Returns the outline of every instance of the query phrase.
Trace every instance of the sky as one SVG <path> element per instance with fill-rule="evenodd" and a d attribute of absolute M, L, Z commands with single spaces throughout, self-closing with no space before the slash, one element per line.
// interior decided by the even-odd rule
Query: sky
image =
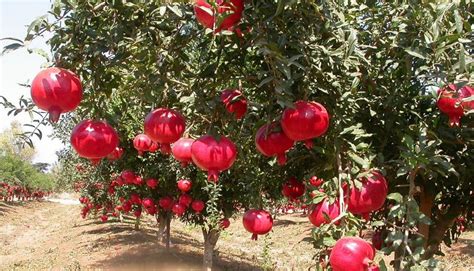
<path fill-rule="evenodd" d="M 30 90 L 17 84 L 22 83 L 30 82 L 41 69 L 41 65 L 46 61 L 43 57 L 36 55 L 30 54 L 24 49 L 20 49 L 1 56 L 0 57 L 0 94 L 15 104 L 21 96 L 30 97 Z M 11 37 L 22 39 L 26 36 L 27 26 L 36 18 L 47 13 L 51 5 L 49 0 L 0 0 L 0 38 Z M 42 128 L 43 138 L 40 142 L 35 136 L 34 143 L 37 154 L 33 161 L 38 162 L 54 163 L 57 159 L 56 152 L 64 147 L 59 140 L 48 138 L 52 131 L 52 127 L 48 126 Z M 14 120 L 24 123 L 30 123 L 30 118 L 27 113 L 17 117 L 7 116 L 7 111 L 0 105 L 0 132 L 10 127 L 10 123 Z M 30 46 L 32 48 L 41 48 L 48 52 L 49 48 L 45 42 L 45 38 L 34 41 Z M 0 41 L 0 48 L 10 43 L 8 42 Z"/>

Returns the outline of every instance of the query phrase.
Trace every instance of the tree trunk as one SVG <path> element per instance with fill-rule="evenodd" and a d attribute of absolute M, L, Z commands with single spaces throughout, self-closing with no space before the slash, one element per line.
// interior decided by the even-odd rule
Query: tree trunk
<path fill-rule="evenodd" d="M 458 216 L 462 214 L 465 208 L 461 206 L 457 205 L 453 205 L 449 207 L 446 213 L 438 216 L 436 221 L 431 225 L 430 230 L 429 238 L 427 243 L 427 247 L 423 256 L 426 260 L 432 258 L 435 253 L 439 250 L 439 247 L 445 235 L 447 230 L 452 226 Z"/>
<path fill-rule="evenodd" d="M 214 249 L 219 237 L 220 233 L 221 232 L 215 229 L 211 229 L 207 232 L 206 229 L 202 228 L 203 235 L 204 239 L 204 244 L 203 265 L 203 269 L 208 271 L 212 270 L 213 264 L 213 259 Z"/>
<path fill-rule="evenodd" d="M 420 194 L 420 211 L 426 216 L 431 219 L 432 217 L 432 209 L 435 197 L 435 190 L 434 192 L 432 186 L 428 185 L 426 185 L 421 189 L 423 189 Z M 419 223 L 418 226 L 418 232 L 424 236 L 425 238 L 425 249 L 426 247 L 430 238 L 430 225 L 425 224 L 423 223 Z"/>
<path fill-rule="evenodd" d="M 161 212 L 157 218 L 157 221 L 159 225 L 158 236 L 158 238 L 160 242 L 165 244 L 166 249 L 168 250 L 170 246 L 170 231 L 171 217 L 167 214 L 161 214 Z"/>
<path fill-rule="evenodd" d="M 137 230 L 141 229 L 140 228 L 140 219 L 141 218 L 137 217 L 135 223 L 134 229 Z"/>

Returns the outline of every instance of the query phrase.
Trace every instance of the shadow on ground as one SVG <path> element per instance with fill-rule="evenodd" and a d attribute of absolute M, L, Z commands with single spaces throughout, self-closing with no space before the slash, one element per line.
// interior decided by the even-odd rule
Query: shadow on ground
<path fill-rule="evenodd" d="M 120 224 L 111 222 L 113 223 L 107 223 L 101 227 L 87 230 L 83 232 L 85 234 L 105 236 L 95 240 L 91 247 L 99 249 L 104 248 L 119 248 L 126 245 L 130 249 L 124 250 L 118 249 L 114 255 L 110 256 L 106 259 L 98 261 L 87 268 L 114 270 L 202 270 L 202 262 L 203 244 L 184 232 L 173 232 L 171 238 L 172 247 L 167 251 L 163 244 L 158 241 L 158 233 L 156 228 L 142 225 L 141 230 L 133 230 L 133 226 Z M 244 259 L 237 256 L 229 254 L 221 247 L 220 253 L 216 252 L 214 258 L 215 270 L 260 270 L 259 266 L 255 266 L 248 263 L 248 259 Z M 76 227 L 89 227 L 95 224 L 99 225 L 104 223 L 92 221 L 89 221 L 84 224 Z M 90 247 L 92 245 L 84 242 L 79 245 L 86 247 Z M 195 250 L 185 249 L 188 247 L 197 248 L 200 253 Z M 236 258 L 243 261 L 235 261 Z"/>

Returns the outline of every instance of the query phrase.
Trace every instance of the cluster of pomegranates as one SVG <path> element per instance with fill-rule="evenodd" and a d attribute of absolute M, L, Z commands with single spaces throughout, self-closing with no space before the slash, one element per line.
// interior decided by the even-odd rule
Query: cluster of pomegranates
<path fill-rule="evenodd" d="M 280 122 L 274 122 L 264 125 L 258 129 L 256 134 L 255 143 L 259 152 L 268 157 L 277 157 L 278 165 L 284 165 L 286 162 L 286 152 L 293 147 L 295 141 L 303 141 L 307 148 L 311 149 L 313 145 L 313 139 L 324 135 L 329 127 L 329 115 L 324 106 L 316 102 L 308 101 L 298 101 L 294 104 L 294 108 L 288 108 L 284 110 Z"/>
<path fill-rule="evenodd" d="M 349 189 L 345 188 L 344 191 L 345 195 L 344 196 L 345 204 L 347 204 L 347 210 L 353 214 L 360 215 L 367 219 L 370 213 L 379 209 L 383 206 L 388 192 L 388 184 L 384 176 L 378 170 L 372 170 L 368 175 L 360 180 L 363 185 L 359 188 L 353 186 Z M 320 202 L 310 207 L 309 219 L 312 224 L 317 227 L 331 222 L 340 215 L 340 203 L 338 198 L 332 201 L 327 197 Z M 324 180 L 313 177 L 311 182 L 315 187 L 319 187 Z M 335 221 L 336 226 L 341 221 Z"/>
<path fill-rule="evenodd" d="M 43 199 L 43 197 L 47 196 L 51 193 L 40 190 L 32 190 L 24 186 L 16 185 L 11 185 L 5 182 L 0 182 L 0 200 L 9 201 L 21 201 L 38 200 Z"/>
<path fill-rule="evenodd" d="M 449 125 L 452 127 L 459 127 L 461 118 L 464 116 L 465 112 L 474 109 L 474 101 L 466 101 L 464 100 L 473 96 L 474 96 L 474 88 L 468 85 L 462 86 L 464 87 L 459 87 L 453 84 L 450 84 L 438 90 L 438 96 L 437 105 L 441 112 L 445 113 L 449 118 Z"/>

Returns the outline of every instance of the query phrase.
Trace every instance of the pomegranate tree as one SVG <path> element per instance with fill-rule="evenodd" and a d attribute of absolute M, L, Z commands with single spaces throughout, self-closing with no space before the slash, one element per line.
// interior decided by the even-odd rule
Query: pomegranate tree
<path fill-rule="evenodd" d="M 375 254 L 374 248 L 369 243 L 362 239 L 358 237 L 343 237 L 337 241 L 335 245 L 332 249 L 329 260 L 331 266 L 334 271 L 367 271 L 370 267 L 372 271 L 376 267 L 373 262 Z"/>
<path fill-rule="evenodd" d="M 237 149 L 234 143 L 229 139 L 224 136 L 220 136 L 218 140 L 213 136 L 209 135 L 205 135 L 195 141 L 192 146 L 192 161 L 200 168 L 208 172 L 208 180 L 217 182 L 218 180 L 219 173 L 230 168 L 233 164 L 237 156 Z"/>
<path fill-rule="evenodd" d="M 70 140 L 71 144 L 81 158 L 82 157 L 89 159 L 94 164 L 99 163 L 101 159 L 113 152 L 118 147 L 119 139 L 117 132 L 109 124 L 104 121 L 89 120 L 85 120 L 81 122 L 72 130 Z"/>
<path fill-rule="evenodd" d="M 56 122 L 59 120 L 60 114 L 72 111 L 78 106 L 82 98 L 82 86 L 78 76 L 69 70 L 56 67 L 52 67 L 43 70 L 36 75 L 31 84 L 31 96 L 34 103 L 41 109 L 48 111 L 50 122 Z"/>

